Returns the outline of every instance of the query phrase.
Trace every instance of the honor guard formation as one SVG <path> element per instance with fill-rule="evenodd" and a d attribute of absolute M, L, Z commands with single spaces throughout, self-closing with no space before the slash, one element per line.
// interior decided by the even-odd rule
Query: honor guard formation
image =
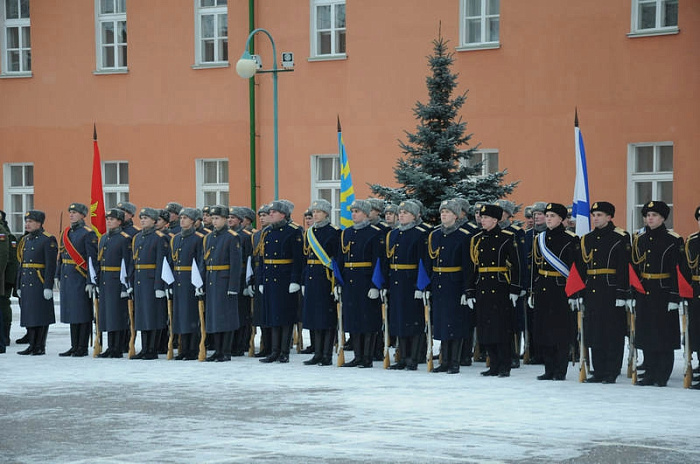
<path fill-rule="evenodd" d="M 331 223 L 332 204 L 322 199 L 313 201 L 304 215 L 303 226 L 292 221 L 293 203 L 281 199 L 254 210 L 245 207 L 207 206 L 200 210 L 171 202 L 162 209 L 140 208 L 125 201 L 106 213 L 107 232 L 100 236 L 84 222 L 89 210 L 85 204 L 71 203 L 67 210 L 70 223 L 57 238 L 44 230 L 45 213 L 34 209 L 25 214 L 25 234 L 18 240 L 10 231 L 0 210 L 0 354 L 10 342 L 10 295 L 20 298 L 20 324 L 28 333 L 16 342 L 29 345 L 19 355 L 44 355 L 49 326 L 55 322 L 54 289 L 60 294 L 60 322 L 70 325 L 70 347 L 58 356 L 153 360 L 164 354 L 168 359 L 224 362 L 245 354 L 259 358 L 261 363 L 289 363 L 291 348 L 312 355 L 303 365 L 372 368 L 377 361 L 390 370 L 417 370 L 421 363 L 434 373 L 458 374 L 461 367 L 484 361 L 487 367 L 480 375 L 505 378 L 522 363 L 544 365 L 539 380 L 565 381 L 569 363 L 577 364 L 580 382 L 615 384 L 625 364 L 624 353 L 628 343 L 627 375 L 635 385 L 666 387 L 674 365 L 674 350 L 685 346 L 684 387 L 700 390 L 699 368 L 692 369 L 692 353 L 700 352 L 700 244 L 699 231 L 684 239 L 664 225 L 671 211 L 666 203 L 652 200 L 641 208 L 645 226 L 632 234 L 614 225 L 615 205 L 600 200 L 590 207 L 592 231 L 578 238 L 568 207 L 558 203 L 537 202 L 524 208 L 523 228 L 512 222 L 516 204 L 506 200 L 472 205 L 461 197 L 440 203 L 440 224 L 432 225 L 422 222 L 423 204 L 409 199 L 396 205 L 372 198 L 351 203 L 352 225 L 342 230 Z M 311 345 L 303 348 L 302 329 L 309 330 Z M 440 352 L 433 354 L 433 340 L 440 340 Z M 135 349 L 136 332 L 140 332 L 140 352 Z M 700 230 L 700 206 L 694 212 Z M 352 351 L 353 358 L 345 361 L 345 351 Z"/>

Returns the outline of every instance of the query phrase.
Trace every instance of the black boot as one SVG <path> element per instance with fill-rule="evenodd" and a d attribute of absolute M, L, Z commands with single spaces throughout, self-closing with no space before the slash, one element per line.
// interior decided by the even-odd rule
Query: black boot
<path fill-rule="evenodd" d="M 150 331 L 146 331 L 148 344 L 147 349 L 143 358 L 145 360 L 151 360 L 158 359 L 158 353 L 157 349 L 156 342 L 157 331 L 153 330 L 148 330 Z"/>
<path fill-rule="evenodd" d="M 441 362 L 439 366 L 433 369 L 433 373 L 439 373 L 448 372 L 450 365 L 450 345 L 451 341 L 443 340 L 441 343 Z"/>
<path fill-rule="evenodd" d="M 357 367 L 364 368 L 372 368 L 374 359 L 376 354 L 375 351 L 375 341 L 378 334 L 375 333 L 364 334 L 363 358 L 362 362 Z"/>
<path fill-rule="evenodd" d="M 323 345 L 322 358 L 318 365 L 325 366 L 332 365 L 333 347 L 335 339 L 335 330 L 329 329 L 321 332 L 323 335 Z M 315 343 L 321 343 L 317 338 Z"/>
<path fill-rule="evenodd" d="M 146 353 L 148 344 L 148 339 L 147 334 L 145 331 L 141 331 L 140 337 L 141 339 L 141 350 L 130 359 L 143 359 Z"/>
<path fill-rule="evenodd" d="M 18 344 L 29 344 L 31 339 L 29 332 L 29 328 L 26 328 L 27 332 L 24 336 L 20 338 L 15 340 L 15 343 Z"/>
<path fill-rule="evenodd" d="M 88 355 L 88 343 L 92 328 L 92 322 L 87 322 L 85 323 L 78 324 L 78 341 L 77 346 L 72 355 L 74 357 L 84 357 Z"/>
<path fill-rule="evenodd" d="M 192 334 L 181 334 L 179 342 L 180 344 L 180 353 L 173 357 L 176 360 L 185 360 L 189 353 L 190 345 Z"/>
<path fill-rule="evenodd" d="M 271 343 L 270 348 L 270 354 L 265 357 L 258 360 L 263 363 L 270 363 L 274 362 L 278 360 L 280 356 L 281 346 L 281 338 L 282 332 L 280 326 L 270 328 L 270 339 Z"/>
<path fill-rule="evenodd" d="M 111 332 L 107 332 L 107 348 L 101 353 L 96 356 L 99 358 L 108 358 L 110 357 L 115 345 L 114 344 L 114 332 L 110 331 Z"/>
<path fill-rule="evenodd" d="M 60 357 L 67 357 L 71 356 L 75 352 L 78 345 L 78 330 L 79 332 L 78 324 L 70 324 L 70 328 L 71 348 L 68 350 L 59 354 Z"/>
<path fill-rule="evenodd" d="M 461 356 L 463 341 L 462 339 L 457 339 L 450 341 L 451 346 L 450 351 L 449 367 L 447 371 L 448 374 L 456 374 L 460 372 L 460 366 Z"/>
<path fill-rule="evenodd" d="M 419 357 L 423 347 L 420 334 L 412 337 L 408 338 L 409 347 L 410 351 L 410 355 L 406 360 L 406 369 L 415 371 L 419 362 Z M 427 353 L 427 347 L 425 352 Z"/>
<path fill-rule="evenodd" d="M 356 367 L 362 362 L 363 354 L 363 335 L 357 334 L 350 334 L 350 338 L 352 342 L 352 350 L 354 354 L 354 360 L 344 363 L 341 367 Z"/>
<path fill-rule="evenodd" d="M 37 335 L 35 341 L 34 351 L 30 354 L 35 355 L 45 355 L 45 349 L 46 341 L 48 333 L 49 326 L 42 326 L 37 329 Z"/>
<path fill-rule="evenodd" d="M 312 344 L 301 352 L 307 354 L 314 353 L 314 356 L 310 359 L 302 363 L 305 365 L 317 365 L 322 360 L 323 356 L 323 349 L 324 331 L 320 330 L 315 330 L 311 332 Z M 312 351 L 308 351 L 307 352 L 308 348 L 312 348 Z"/>
<path fill-rule="evenodd" d="M 212 333 L 207 335 L 207 339 L 209 340 L 210 346 L 215 351 L 204 360 L 207 362 L 214 362 L 218 360 L 222 355 L 222 349 L 223 337 L 222 333 Z"/>
<path fill-rule="evenodd" d="M 123 343 L 122 338 L 124 335 L 124 331 L 114 331 L 114 341 L 113 343 L 114 349 L 111 350 L 110 358 L 123 358 L 124 355 L 121 349 L 120 349 Z"/>
<path fill-rule="evenodd" d="M 217 362 L 225 362 L 231 360 L 232 347 L 233 331 L 227 331 L 222 334 L 222 351 L 221 355 L 217 358 Z"/>
<path fill-rule="evenodd" d="M 272 342 L 271 341 L 271 328 L 267 327 L 261 327 L 260 351 L 254 355 L 258 358 L 263 358 L 269 356 L 271 353 Z"/>
<path fill-rule="evenodd" d="M 281 326 L 281 352 L 279 358 L 280 363 L 289 363 L 289 355 L 292 342 L 293 331 L 294 325 L 289 326 Z"/>
<path fill-rule="evenodd" d="M 389 370 L 402 370 L 407 367 L 410 356 L 402 355 L 398 362 L 389 366 Z M 411 353 L 405 353 L 409 347 L 409 337 L 399 337 L 399 346 L 401 347 L 402 353 L 409 354 Z"/>
<path fill-rule="evenodd" d="M 317 351 L 316 346 L 318 338 L 317 334 L 322 331 L 315 330 L 311 331 L 310 329 L 310 344 L 302 350 L 301 349 L 300 354 L 314 354 L 316 358 Z M 299 336 L 301 337 L 302 335 L 300 332 Z M 321 345 L 320 341 L 318 344 Z"/>
<path fill-rule="evenodd" d="M 27 330 L 27 334 L 21 339 L 17 340 L 17 343 L 27 343 L 30 345 L 26 349 L 21 351 L 17 352 L 17 354 L 22 355 L 29 355 L 33 353 L 35 346 L 35 342 L 37 335 L 36 333 L 38 328 L 33 327 L 29 327 L 25 330 Z M 19 341 L 25 339 L 27 341 Z"/>

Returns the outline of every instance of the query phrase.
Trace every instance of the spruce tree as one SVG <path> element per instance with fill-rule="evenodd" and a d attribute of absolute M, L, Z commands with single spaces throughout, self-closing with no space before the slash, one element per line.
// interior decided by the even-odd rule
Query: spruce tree
<path fill-rule="evenodd" d="M 481 176 L 481 163 L 471 166 L 468 162 L 476 151 L 475 147 L 467 148 L 473 134 L 466 134 L 466 124 L 458 114 L 466 100 L 467 91 L 453 98 L 452 95 L 456 88 L 458 75 L 450 72 L 454 59 L 452 53 L 448 53 L 447 42 L 440 34 L 437 40 L 433 40 L 433 55 L 428 57 L 431 74 L 426 79 L 429 101 L 426 105 L 418 101 L 415 105 L 413 112 L 418 122 L 415 133 L 405 132 L 408 142 L 398 141 L 404 157 L 398 159 L 394 172 L 399 187 L 394 188 L 377 184 L 370 184 L 372 193 L 396 204 L 408 198 L 420 200 L 426 209 L 424 220 L 435 224 L 439 223 L 439 206 L 442 200 L 463 196 L 472 203 L 479 201 L 491 202 L 512 192 L 518 182 L 503 184 L 507 170 Z"/>

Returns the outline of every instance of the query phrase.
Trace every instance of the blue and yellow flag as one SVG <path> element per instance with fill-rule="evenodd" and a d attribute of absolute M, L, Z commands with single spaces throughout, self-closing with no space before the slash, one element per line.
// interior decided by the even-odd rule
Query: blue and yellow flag
<path fill-rule="evenodd" d="M 350 206 L 354 201 L 355 197 L 350 170 L 349 164 L 342 136 L 341 124 L 338 115 L 337 126 L 339 153 L 340 167 L 340 225 L 341 229 L 345 229 L 353 224 L 351 215 Z"/>

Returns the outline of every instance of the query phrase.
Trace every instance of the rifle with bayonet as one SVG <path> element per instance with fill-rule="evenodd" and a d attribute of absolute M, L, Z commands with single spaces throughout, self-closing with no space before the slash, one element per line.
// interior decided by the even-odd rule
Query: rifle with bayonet
<path fill-rule="evenodd" d="M 425 323 L 426 339 L 427 348 L 426 355 L 427 371 L 432 372 L 434 368 L 433 359 L 433 338 L 431 320 L 431 309 L 430 302 L 428 298 L 424 298 Z"/>
<path fill-rule="evenodd" d="M 681 300 L 680 305 L 682 313 L 683 334 L 684 340 L 684 358 L 685 365 L 684 380 L 683 384 L 684 388 L 691 388 L 693 374 L 692 363 L 692 353 L 690 345 L 688 317 L 688 304 L 687 300 Z"/>
<path fill-rule="evenodd" d="M 588 376 L 587 370 L 588 358 L 588 351 L 585 344 L 584 335 L 584 316 L 585 306 L 576 298 L 576 303 L 578 327 L 579 339 L 580 361 L 580 365 L 579 382 L 584 383 Z"/>
<path fill-rule="evenodd" d="M 628 308 L 630 321 L 629 330 L 629 342 L 628 373 L 628 378 L 632 378 L 632 383 L 636 385 L 637 379 L 637 365 L 636 334 L 636 323 L 635 300 L 627 300 L 626 304 Z"/>

